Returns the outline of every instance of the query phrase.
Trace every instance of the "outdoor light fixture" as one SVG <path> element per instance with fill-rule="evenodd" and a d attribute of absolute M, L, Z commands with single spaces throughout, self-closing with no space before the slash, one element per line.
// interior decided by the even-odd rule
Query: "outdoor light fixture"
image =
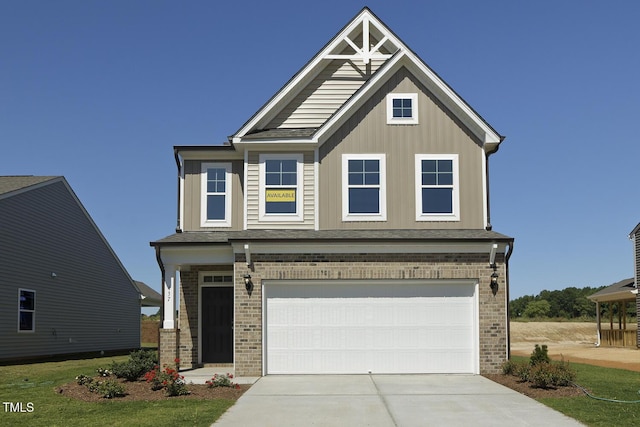
<path fill-rule="evenodd" d="M 251 280 L 251 276 L 250 274 L 246 274 L 245 276 L 244 274 L 245 287 L 247 291 L 248 294 L 251 295 L 253 288 L 253 284 Z"/>
<path fill-rule="evenodd" d="M 494 270 L 490 277 L 490 287 L 494 296 L 495 296 L 498 290 L 498 274 L 496 271 L 496 267 L 494 263 L 493 268 Z"/>

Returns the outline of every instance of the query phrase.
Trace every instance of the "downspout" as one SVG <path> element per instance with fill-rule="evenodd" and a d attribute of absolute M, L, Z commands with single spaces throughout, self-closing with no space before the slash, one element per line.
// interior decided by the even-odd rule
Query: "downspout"
<path fill-rule="evenodd" d="M 161 271 L 161 290 L 162 302 L 160 306 L 160 316 L 161 321 L 160 325 L 162 326 L 162 322 L 164 321 L 164 309 L 165 291 L 164 280 L 165 274 L 165 270 L 164 265 L 161 258 L 161 246 L 155 246 L 156 260 Z M 158 329 L 158 343 L 160 343 L 160 332 Z"/>
<path fill-rule="evenodd" d="M 181 189 L 182 169 L 182 165 L 179 156 L 178 149 L 174 147 L 174 156 L 177 166 L 178 174 L 177 187 L 177 217 L 176 230 L 175 228 L 176 233 L 182 233 L 181 222 Z M 163 272 L 163 278 L 164 276 L 164 270 Z"/>
<path fill-rule="evenodd" d="M 513 252 L 514 240 L 509 241 L 509 247 L 508 251 L 505 256 L 505 273 L 506 293 L 507 315 L 507 323 L 506 321 L 507 329 L 507 360 L 511 360 L 510 341 L 511 343 L 510 334 L 510 307 L 509 300 L 510 302 L 509 291 L 509 260 Z"/>
<path fill-rule="evenodd" d="M 486 230 L 491 232 L 492 228 L 491 221 L 490 196 L 489 173 L 489 157 L 493 154 L 497 152 L 499 148 L 498 144 L 493 151 L 485 152 L 485 171 L 486 193 L 487 215 L 487 219 Z M 501 136 L 501 143 L 504 138 L 505 137 Z"/>

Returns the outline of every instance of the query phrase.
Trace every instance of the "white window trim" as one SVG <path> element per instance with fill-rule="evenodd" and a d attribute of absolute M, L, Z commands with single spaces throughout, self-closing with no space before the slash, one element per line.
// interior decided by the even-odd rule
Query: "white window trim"
<path fill-rule="evenodd" d="M 391 93 L 386 95 L 387 113 L 387 124 L 418 124 L 418 97 L 417 93 Z M 401 118 L 393 117 L 393 99 L 412 99 L 412 117 L 406 118 Z"/>
<path fill-rule="evenodd" d="M 288 153 L 276 154 L 260 154 L 259 159 L 259 222 L 301 222 L 303 221 L 304 177 L 303 173 L 304 169 L 303 154 L 292 154 Z M 296 171 L 297 175 L 295 188 L 296 190 L 296 213 L 286 214 L 270 214 L 266 213 L 266 208 L 265 193 L 266 195 L 265 162 L 268 160 L 296 160 L 297 167 Z"/>
<path fill-rule="evenodd" d="M 36 329 L 36 291 L 34 290 L 23 288 L 18 288 L 18 322 L 17 327 L 18 333 L 34 333 Z M 22 310 L 20 307 L 20 296 L 23 291 L 26 292 L 32 292 L 34 299 L 34 310 Z M 20 314 L 24 311 L 33 313 L 32 322 L 32 330 L 24 330 L 20 329 Z"/>
<path fill-rule="evenodd" d="M 201 165 L 201 227 L 231 227 L 231 190 L 232 182 L 231 163 L 208 162 Z M 224 168 L 226 172 L 225 175 L 225 220 L 207 220 L 207 168 Z"/>
<path fill-rule="evenodd" d="M 416 212 L 416 221 L 460 221 L 459 187 L 459 179 L 458 154 L 415 154 L 415 190 Z M 448 214 L 431 214 L 422 212 L 422 160 L 452 160 L 453 182 L 452 207 L 452 213 Z"/>
<path fill-rule="evenodd" d="M 342 221 L 387 221 L 386 196 L 386 154 L 342 154 Z M 380 169 L 380 213 L 370 214 L 357 213 L 353 214 L 349 212 L 349 201 L 348 166 L 349 160 L 378 160 Z"/>

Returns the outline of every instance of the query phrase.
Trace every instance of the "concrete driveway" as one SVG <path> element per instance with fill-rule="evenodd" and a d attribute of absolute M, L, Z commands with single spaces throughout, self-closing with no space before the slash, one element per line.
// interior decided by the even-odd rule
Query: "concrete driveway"
<path fill-rule="evenodd" d="M 215 423 L 215 427 L 236 426 L 408 426 L 525 426 L 551 425 L 555 427 L 583 425 L 574 420 L 508 388 L 476 375 L 330 375 L 324 376 L 267 376 L 260 379 Z"/>

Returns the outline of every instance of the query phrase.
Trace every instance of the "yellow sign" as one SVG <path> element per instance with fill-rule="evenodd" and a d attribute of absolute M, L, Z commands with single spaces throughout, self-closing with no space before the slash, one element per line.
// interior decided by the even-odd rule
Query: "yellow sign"
<path fill-rule="evenodd" d="M 296 189 L 266 189 L 266 202 L 296 202 Z"/>

